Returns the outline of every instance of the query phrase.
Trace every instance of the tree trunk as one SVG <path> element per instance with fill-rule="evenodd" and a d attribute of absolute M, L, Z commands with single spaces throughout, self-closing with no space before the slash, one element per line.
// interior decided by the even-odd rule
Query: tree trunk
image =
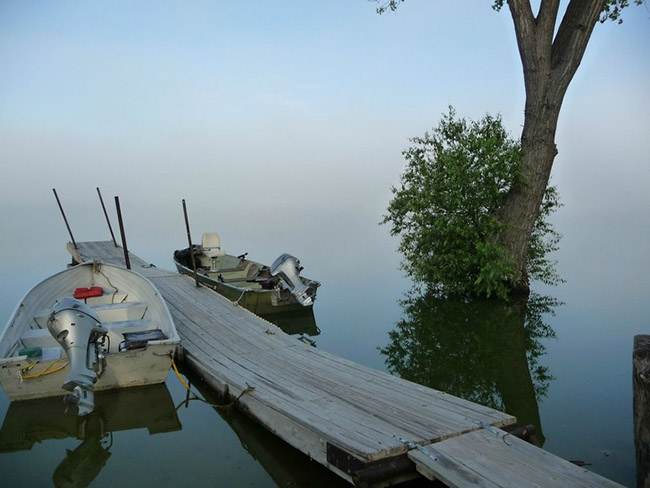
<path fill-rule="evenodd" d="M 505 228 L 499 238 L 508 257 L 512 259 L 516 268 L 515 275 L 508 277 L 513 293 L 528 293 L 527 258 L 531 235 L 548 182 L 556 152 L 555 137 L 561 105 L 568 86 L 580 63 L 594 27 L 605 4 L 605 0 L 571 0 L 557 32 L 554 36 L 560 0 L 542 0 L 537 18 L 533 15 L 529 0 L 507 0 L 512 15 L 523 69 L 526 92 L 525 118 L 521 139 L 522 149 L 521 180 L 511 188 L 498 215 Z"/>

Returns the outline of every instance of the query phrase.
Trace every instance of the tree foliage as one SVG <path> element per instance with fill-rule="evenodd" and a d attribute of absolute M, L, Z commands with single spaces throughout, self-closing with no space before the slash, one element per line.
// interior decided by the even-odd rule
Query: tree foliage
<path fill-rule="evenodd" d="M 608 20 L 617 21 L 620 25 L 623 21 L 621 15 L 621 11 L 625 8 L 629 6 L 629 0 L 604 0 L 603 8 L 600 19 L 601 23 Z M 493 6 L 494 9 L 498 11 L 502 8 L 506 1 L 507 0 L 495 0 Z M 397 3 L 405 0 L 392 0 L 388 3 L 391 4 L 389 8 L 394 11 L 397 7 Z M 634 4 L 639 5 L 643 4 L 645 0 L 633 0 Z M 380 7 L 378 11 L 382 8 Z"/>
<path fill-rule="evenodd" d="M 476 122 L 457 117 L 451 106 L 433 132 L 412 139 L 413 146 L 403 152 L 407 163 L 399 188 L 392 187 L 393 196 L 383 223 L 391 223 L 391 234 L 401 236 L 399 249 L 404 255 L 403 267 L 413 279 L 444 295 L 494 295 L 505 297 L 508 292 L 508 283 L 503 278 L 511 275 L 514 264 L 507 256 L 497 238 L 503 227 L 497 217 L 497 211 L 510 188 L 520 177 L 521 148 L 519 142 L 510 138 L 503 126 L 501 118 L 488 115 Z M 550 284 L 558 280 L 553 263 L 546 258 L 547 253 L 556 249 L 560 237 L 546 218 L 559 206 L 557 190 L 550 186 L 539 214 L 529 252 L 529 275 Z"/>
<path fill-rule="evenodd" d="M 617 21 L 619 24 L 623 22 L 620 12 L 630 4 L 629 0 L 605 0 L 603 6 L 602 14 L 600 20 L 602 23 L 608 20 Z M 382 2 L 379 0 L 373 0 L 381 5 L 377 8 L 377 12 L 381 14 L 388 10 L 395 11 L 400 3 L 404 2 L 406 0 L 390 0 Z M 493 8 L 498 11 L 503 7 L 507 0 L 494 0 Z M 633 0 L 634 4 L 639 5 L 643 4 L 646 0 Z"/>
<path fill-rule="evenodd" d="M 506 3 L 511 14 L 523 70 L 526 98 L 521 139 L 521 159 L 518 167 L 519 177 L 511 183 L 506 195 L 500 194 L 495 235 L 498 243 L 490 241 L 488 247 L 479 247 L 475 250 L 488 256 L 491 263 L 499 263 L 498 267 L 482 268 L 478 277 L 471 273 L 467 275 L 469 289 L 478 284 L 493 283 L 493 277 L 503 273 L 501 282 L 506 282 L 514 293 L 528 293 L 530 279 L 544 269 L 544 261 L 539 259 L 540 253 L 530 250 L 535 248 L 535 239 L 544 228 L 539 223 L 539 212 L 546 208 L 549 197 L 548 183 L 557 151 L 555 137 L 560 112 L 566 92 L 585 53 L 595 25 L 609 19 L 621 22 L 621 11 L 632 2 L 640 6 L 646 0 L 571 0 L 565 3 L 564 15 L 559 15 L 561 2 L 557 0 L 534 2 L 527 0 L 490 0 L 494 9 L 500 10 Z M 378 11 L 395 10 L 405 0 L 375 0 L 379 5 Z M 414 245 L 403 245 L 406 252 L 410 251 Z M 533 10 L 532 3 L 538 3 L 537 14 Z M 502 292 L 487 287 L 487 293 Z"/>

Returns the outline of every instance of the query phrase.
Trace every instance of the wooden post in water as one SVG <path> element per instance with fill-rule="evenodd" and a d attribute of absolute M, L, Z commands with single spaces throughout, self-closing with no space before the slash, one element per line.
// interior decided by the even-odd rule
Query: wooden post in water
<path fill-rule="evenodd" d="M 75 249 L 78 249 L 77 245 L 74 238 L 70 227 L 64 211 L 56 191 L 54 188 L 52 189 L 58 205 L 66 226 L 73 245 Z"/>
<path fill-rule="evenodd" d="M 189 221 L 187 212 L 185 199 L 183 199 L 182 203 L 186 228 L 189 249 L 195 282 L 197 287 L 201 286 L 200 285 L 198 278 L 197 270 L 195 260 L 194 252 L 192 244 Z"/>
<path fill-rule="evenodd" d="M 118 247 L 112 228 L 104 203 L 99 187 L 96 187 L 96 188 L 104 214 L 106 219 L 113 243 L 115 247 Z"/>
<path fill-rule="evenodd" d="M 125 261 L 126 268 L 130 270 L 131 269 L 126 240 L 123 223 L 119 200 L 118 196 L 114 196 L 117 213 L 119 226 L 120 230 L 123 249 L 124 253 Z"/>
<path fill-rule="evenodd" d="M 633 362 L 634 417 L 634 425 L 636 456 L 636 468 L 637 488 L 650 488 L 650 335 L 636 335 L 634 339 Z"/>

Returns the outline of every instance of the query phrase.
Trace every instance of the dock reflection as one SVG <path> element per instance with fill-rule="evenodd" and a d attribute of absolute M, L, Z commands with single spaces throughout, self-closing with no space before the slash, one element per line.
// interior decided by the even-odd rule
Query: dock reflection
<path fill-rule="evenodd" d="M 217 394 L 195 374 L 188 368 L 180 366 L 182 373 L 189 379 L 192 390 L 197 390 L 202 398 L 198 398 L 192 393 L 188 393 L 185 401 L 176 407 L 179 410 L 194 401 L 207 402 L 229 426 L 239 439 L 241 445 L 246 451 L 268 474 L 279 487 L 342 488 L 351 486 L 345 481 L 281 439 L 237 409 L 233 403 Z"/>
<path fill-rule="evenodd" d="M 47 440 L 73 438 L 81 441 L 74 450 L 66 449 L 62 460 L 52 475 L 54 485 L 58 487 L 85 487 L 90 485 L 106 464 L 111 455 L 114 432 L 146 428 L 151 435 L 182 430 L 170 393 L 165 384 L 145 387 L 128 388 L 106 392 L 98 392 L 95 396 L 95 409 L 89 416 L 79 417 L 74 409 L 65 410 L 61 397 L 48 398 L 10 403 L 0 430 L 0 453 L 31 450 L 34 445 Z"/>
<path fill-rule="evenodd" d="M 533 294 L 527 299 L 513 300 L 507 303 L 490 300 L 462 300 L 442 299 L 435 296 L 411 292 L 402 301 L 403 317 L 389 334 L 391 342 L 381 350 L 390 372 L 401 377 L 516 416 L 520 425 L 534 425 L 537 429 L 537 443 L 542 447 L 544 439 L 537 402 L 547 394 L 549 384 L 553 379 L 547 367 L 539 363 L 546 350 L 541 339 L 556 337 L 554 331 L 544 319 L 562 304 L 553 298 Z"/>

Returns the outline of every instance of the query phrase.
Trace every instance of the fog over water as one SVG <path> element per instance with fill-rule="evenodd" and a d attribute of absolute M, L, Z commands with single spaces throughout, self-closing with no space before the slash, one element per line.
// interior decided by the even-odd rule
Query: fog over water
<path fill-rule="evenodd" d="M 411 138 L 433 128 L 451 103 L 460 116 L 476 118 L 499 112 L 515 138 L 522 128 L 524 96 L 521 69 L 509 12 L 493 13 L 487 1 L 427 2 L 408 0 L 395 14 L 375 15 L 375 4 L 363 0 L 305 4 L 299 1 L 266 4 L 213 2 L 73 2 L 63 3 L 4 1 L 0 7 L 0 310 L 5 321 L 29 287 L 67 264 L 67 233 L 51 191 L 57 188 L 77 241 L 109 239 L 95 188 L 100 187 L 115 226 L 113 195 L 119 195 L 130 250 L 161 267 L 172 268 L 172 250 L 187 246 L 181 203 L 186 198 L 195 243 L 206 230 L 220 232 L 225 249 L 269 264 L 284 251 L 297 255 L 305 267 L 304 274 L 323 283 L 315 311 L 323 333 L 318 346 L 378 368 L 386 367 L 379 351 L 402 312 L 397 302 L 411 286 L 400 270 L 397 243 L 379 223 L 405 164 L 401 154 Z M 564 102 L 557 135 L 558 152 L 552 175 L 564 205 L 553 218 L 563 237 L 555 257 L 565 284 L 552 289 L 535 288 L 566 303 L 551 320 L 559 338 L 547 341 L 547 357 L 556 378 L 540 407 L 549 449 L 567 457 L 592 445 L 597 458 L 604 449 L 624 453 L 611 472 L 626 484 L 630 478 L 631 355 L 633 334 L 649 333 L 650 213 L 650 62 L 650 14 L 645 6 L 626 9 L 622 26 L 600 23 Z M 599 390 L 599 409 L 628 412 L 602 423 L 588 413 Z"/>

